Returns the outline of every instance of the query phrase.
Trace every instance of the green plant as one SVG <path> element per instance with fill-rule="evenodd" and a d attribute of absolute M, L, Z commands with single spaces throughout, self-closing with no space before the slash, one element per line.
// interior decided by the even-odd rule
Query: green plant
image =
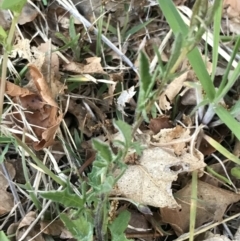
<path fill-rule="evenodd" d="M 59 51 L 66 50 L 70 48 L 72 51 L 73 56 L 75 61 L 80 61 L 81 50 L 80 47 L 79 41 L 80 37 L 80 33 L 77 34 L 75 28 L 74 23 L 74 19 L 71 15 L 69 23 L 69 37 L 67 37 L 61 33 L 59 32 L 55 34 L 56 36 L 57 37 L 63 41 L 65 45 L 60 48 L 57 49 L 57 51 Z"/>
<path fill-rule="evenodd" d="M 98 140 L 93 140 L 93 145 L 97 153 L 96 159 L 93 163 L 92 171 L 88 176 L 88 182 L 82 182 L 80 189 L 76 191 L 69 182 L 63 191 L 52 191 L 40 192 L 41 196 L 50 200 L 61 203 L 65 208 L 74 208 L 69 210 L 68 214 L 60 214 L 61 219 L 69 230 L 77 240 L 92 240 L 93 231 L 94 229 L 98 240 L 107 240 L 108 230 L 110 231 L 113 240 L 118 240 L 118 236 L 124 238 L 121 240 L 128 240 L 124 236 L 124 232 L 129 219 L 129 214 L 125 212 L 121 214 L 110 224 L 108 219 L 109 205 L 109 195 L 116 183 L 123 174 L 125 172 L 126 166 L 123 161 L 129 148 L 137 144 L 131 142 L 131 127 L 122 121 L 115 121 L 114 124 L 123 137 L 123 141 L 114 141 L 113 145 L 119 149 L 116 155 L 108 145 Z M 121 227 L 116 234 L 116 227 Z M 80 227 L 77 225 L 81 223 Z"/>

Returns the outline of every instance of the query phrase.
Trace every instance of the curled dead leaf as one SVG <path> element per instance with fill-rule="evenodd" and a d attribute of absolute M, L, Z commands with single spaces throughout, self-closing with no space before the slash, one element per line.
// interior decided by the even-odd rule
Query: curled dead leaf
<path fill-rule="evenodd" d="M 204 182 L 198 180 L 198 188 L 197 211 L 196 228 L 208 222 L 213 221 L 221 221 L 227 206 L 240 200 L 240 195 L 231 192 L 211 185 Z M 181 205 L 181 209 L 173 209 L 165 208 L 161 210 L 163 221 L 170 224 L 178 235 L 182 234 L 188 231 L 189 225 L 190 210 L 191 198 L 191 183 L 190 183 L 174 195 L 179 205 Z"/>
<path fill-rule="evenodd" d="M 55 134 L 59 126 L 62 119 L 62 115 L 58 113 L 58 106 L 53 97 L 51 90 L 45 80 L 42 74 L 37 67 L 31 64 L 29 66 L 29 70 L 30 78 L 29 83 L 26 87 L 22 88 L 11 83 L 7 82 L 6 89 L 6 93 L 12 97 L 12 101 L 19 104 L 23 108 L 23 112 L 19 113 L 17 109 L 12 113 L 8 115 L 7 119 L 12 121 L 12 126 L 15 126 L 15 128 L 22 129 L 25 127 L 26 131 L 28 128 L 24 123 L 22 115 L 24 115 L 26 120 L 31 127 L 35 135 L 38 137 L 39 141 L 38 143 L 34 142 L 28 138 L 25 140 L 29 144 L 33 144 L 34 148 L 37 150 L 47 147 L 53 144 Z"/>

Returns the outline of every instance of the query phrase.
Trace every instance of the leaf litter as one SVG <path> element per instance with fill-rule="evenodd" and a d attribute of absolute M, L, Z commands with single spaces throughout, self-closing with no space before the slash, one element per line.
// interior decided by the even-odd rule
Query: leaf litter
<path fill-rule="evenodd" d="M 10 98 L 11 107 L 5 115 L 5 120 L 10 131 L 22 139 L 37 152 L 53 147 L 54 152 L 60 154 L 58 162 L 62 162 L 65 157 L 64 153 L 66 146 L 58 148 L 59 142 L 55 137 L 60 131 L 60 125 L 64 121 L 69 131 L 65 137 L 70 145 L 72 137 L 76 138 L 76 133 L 80 132 L 89 143 L 85 146 L 79 143 L 72 152 L 81 149 L 89 153 L 94 152 L 90 143 L 93 136 L 104 139 L 109 144 L 114 136 L 118 134 L 112 125 L 113 112 L 117 109 L 123 114 L 127 121 L 131 123 L 132 112 L 125 105 L 135 99 L 137 77 L 128 73 L 114 52 L 108 50 L 106 54 L 100 57 L 86 54 L 81 61 L 73 60 L 71 49 L 63 50 L 64 58 L 60 58 L 53 43 L 61 47 L 61 42 L 53 33 L 61 29 L 66 36 L 70 27 L 69 14 L 56 2 L 48 8 L 47 21 L 51 29 L 52 40 L 45 41 L 39 44 L 38 39 L 34 37 L 35 44 L 27 38 L 17 38 L 10 56 L 12 60 L 19 58 L 23 63 L 28 62 L 28 73 L 26 77 L 28 84 L 20 86 L 9 81 L 6 85 L 6 93 Z M 132 213 L 127 232 L 129 234 L 129 229 L 144 233 L 150 236 L 151 227 L 150 222 L 156 229 L 158 234 L 164 235 L 164 231 L 160 230 L 154 222 L 156 215 L 162 224 L 169 224 L 177 236 L 189 231 L 189 217 L 191 198 L 190 174 L 195 170 L 199 171 L 198 191 L 197 210 L 197 227 L 203 226 L 206 222 L 221 221 L 229 205 L 239 201 L 239 195 L 222 188 L 219 181 L 212 182 L 202 178 L 206 165 L 204 157 L 212 155 L 216 150 L 207 148 L 203 141 L 200 148 L 198 139 L 191 121 L 189 125 L 180 125 L 170 116 L 177 97 L 184 93 L 185 100 L 181 99 L 181 104 L 188 107 L 196 104 L 196 93 L 187 93 L 188 83 L 197 81 L 191 69 L 187 67 L 184 71 L 169 84 L 159 98 L 158 108 L 166 114 L 151 118 L 148 127 L 141 126 L 141 132 L 136 139 L 144 148 L 141 155 L 131 148 L 125 160 L 128 165 L 127 170 L 118 181 L 112 193 L 114 197 L 121 196 L 139 204 L 157 208 L 153 214 L 154 218 L 150 218 L 137 211 L 133 211 L 120 202 L 114 209 L 114 215 L 116 219 L 121 208 L 129 209 Z M 43 234 L 69 240 L 73 237 L 59 219 L 53 221 L 42 220 L 31 229 L 27 238 L 33 238 L 38 241 L 45 241 Z M 143 28 L 131 36 L 131 40 L 123 46 L 122 52 L 127 55 L 129 49 L 139 52 L 139 43 L 144 44 L 143 48 L 151 61 L 154 57 L 153 44 L 161 45 L 163 41 L 154 35 L 145 42 L 142 37 L 147 29 Z M 89 79 L 110 79 L 114 83 L 103 85 L 79 81 L 80 85 L 69 92 L 61 78 L 63 70 L 66 74 L 89 75 Z M 224 12 L 229 19 L 228 31 L 238 34 L 239 7 L 238 1 L 224 1 Z M 2 186 L 0 190 L 1 202 L 0 215 L 9 214 L 14 205 L 13 197 L 7 190 L 9 183 L 0 171 Z M 125 4 L 110 1 L 105 4 L 105 10 L 114 12 L 116 16 L 109 15 L 109 20 L 113 27 L 124 28 L 125 20 L 121 15 Z M 11 233 L 10 227 L 8 234 L 16 234 L 16 241 L 20 239 L 37 216 L 37 212 L 29 211 L 22 220 L 13 224 L 16 230 Z M 81 4 L 76 7 L 94 24 L 94 13 L 97 17 L 101 15 L 99 0 Z M 40 14 L 39 9 L 27 3 L 18 24 L 29 26 Z M 129 21 L 134 27 L 137 16 L 144 16 L 144 10 L 147 1 L 133 1 L 133 5 L 129 6 L 130 17 Z M 9 17 L 6 12 L 0 11 L 0 22 L 4 29 L 8 29 L 10 24 Z M 169 62 L 170 44 L 161 52 L 162 62 Z M 84 160 L 89 164 L 81 169 L 81 174 L 86 175 L 86 170 L 95 159 L 95 154 Z M 88 40 L 86 32 L 81 40 L 87 45 L 90 53 L 96 46 Z M 130 85 L 125 85 L 119 96 L 119 86 L 128 78 L 130 74 Z M 78 31 L 83 30 L 85 26 L 75 19 L 74 26 Z M 156 31 L 157 22 L 150 22 L 148 30 L 152 32 Z M 228 239 L 224 236 L 216 235 L 209 240 L 218 241 Z M 104 65 L 108 53 L 112 58 L 111 66 Z M 211 62 L 207 59 L 207 69 L 210 74 L 212 67 Z M 175 1 L 175 5 L 183 5 L 186 1 Z M 113 44 L 118 45 L 118 39 L 112 38 Z M 221 141 L 228 135 L 224 133 L 218 141 Z M 72 124 L 77 120 L 76 129 Z M 120 171 L 116 169 L 115 176 Z M 176 190 L 174 184 L 179 185 Z M 114 98 L 117 92 L 119 97 Z M 152 8 L 157 12 L 157 8 Z M 115 65 L 120 63 L 120 67 Z"/>

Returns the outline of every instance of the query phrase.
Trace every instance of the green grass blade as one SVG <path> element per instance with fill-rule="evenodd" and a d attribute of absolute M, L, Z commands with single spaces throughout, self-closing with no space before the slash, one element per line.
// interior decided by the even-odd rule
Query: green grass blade
<path fill-rule="evenodd" d="M 127 39 L 130 35 L 132 35 L 136 33 L 145 27 L 151 22 L 155 19 L 151 19 L 138 25 L 133 27 L 127 31 L 125 35 Z"/>
<path fill-rule="evenodd" d="M 218 51 L 220 39 L 220 29 L 221 25 L 222 11 L 222 0 L 219 0 L 219 5 L 214 16 L 214 20 L 213 35 L 213 39 L 214 43 L 213 44 L 212 61 L 212 74 L 211 78 L 213 82 L 214 79 L 216 70 L 218 59 Z"/>
<path fill-rule="evenodd" d="M 164 74 L 165 76 L 165 77 L 169 75 L 170 71 L 177 61 L 181 53 L 182 45 L 183 41 L 183 37 L 181 32 L 177 32 L 175 35 L 175 40 L 173 44 L 170 58 L 167 64 L 166 70 Z"/>
<path fill-rule="evenodd" d="M 187 56 L 191 65 L 193 68 L 198 78 L 201 83 L 204 90 L 207 96 L 210 101 L 213 101 L 215 96 L 215 89 L 210 77 L 206 69 L 206 67 L 202 58 L 202 57 L 197 48 L 194 48 Z M 187 36 L 188 32 L 188 28 L 182 19 L 175 6 L 172 1 L 168 0 L 158 0 L 159 5 L 167 21 L 176 36 L 176 32 L 181 32 L 183 34 L 183 38 Z"/>
<path fill-rule="evenodd" d="M 21 141 L 18 137 L 14 136 L 17 144 L 23 148 L 29 155 L 37 165 L 40 169 L 41 169 L 55 181 L 62 186 L 65 186 L 65 182 L 57 176 L 49 169 L 42 163 L 32 151 L 25 143 Z"/>
<path fill-rule="evenodd" d="M 167 21 L 174 33 L 175 34 L 180 31 L 182 32 L 183 36 L 186 36 L 188 33 L 188 28 L 186 24 L 184 23 L 175 6 L 171 0 L 158 0 L 159 5 Z"/>
<path fill-rule="evenodd" d="M 240 46 L 240 39 L 239 37 L 234 47 L 233 54 L 232 52 L 231 58 L 229 62 L 225 73 L 224 74 L 223 78 L 218 91 L 216 95 L 217 99 L 216 97 L 215 103 L 218 103 L 227 93 L 232 87 L 239 76 L 240 70 L 240 61 L 237 66 L 231 75 L 229 79 L 229 73 L 232 66 L 232 63 L 237 53 Z"/>
<path fill-rule="evenodd" d="M 204 139 L 213 147 L 219 152 L 227 158 L 237 164 L 240 165 L 240 159 L 233 154 L 231 153 L 218 142 L 216 141 L 212 138 L 210 136 L 204 135 Z"/>
<path fill-rule="evenodd" d="M 240 140 L 240 124 L 225 108 L 221 106 L 217 106 L 215 109 L 216 114 L 218 115 L 220 119 L 224 122 L 236 137 Z"/>
<path fill-rule="evenodd" d="M 190 63 L 194 70 L 207 96 L 210 101 L 213 101 L 215 96 L 215 89 L 210 77 L 206 69 L 206 67 L 200 54 L 198 49 L 196 48 L 195 48 L 188 54 L 188 58 Z"/>

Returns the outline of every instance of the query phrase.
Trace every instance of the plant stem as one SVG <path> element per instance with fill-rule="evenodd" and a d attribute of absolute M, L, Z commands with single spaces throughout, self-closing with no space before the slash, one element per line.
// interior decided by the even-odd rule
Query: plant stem
<path fill-rule="evenodd" d="M 189 232 L 190 236 L 189 241 L 193 241 L 194 239 L 194 235 L 196 219 L 197 205 L 197 185 L 198 177 L 198 173 L 196 170 L 192 172 L 191 196 L 190 216 L 190 228 Z"/>
<path fill-rule="evenodd" d="M 11 48 L 12 43 L 14 36 L 16 24 L 18 23 L 18 19 L 20 15 L 21 14 L 18 14 L 14 15 L 7 39 L 6 44 L 4 47 L 4 52 L 2 66 L 1 84 L 0 89 L 0 118 L 2 118 L 3 108 L 4 97 L 5 91 L 6 81 L 7 69 L 8 57 L 9 51 Z"/>

